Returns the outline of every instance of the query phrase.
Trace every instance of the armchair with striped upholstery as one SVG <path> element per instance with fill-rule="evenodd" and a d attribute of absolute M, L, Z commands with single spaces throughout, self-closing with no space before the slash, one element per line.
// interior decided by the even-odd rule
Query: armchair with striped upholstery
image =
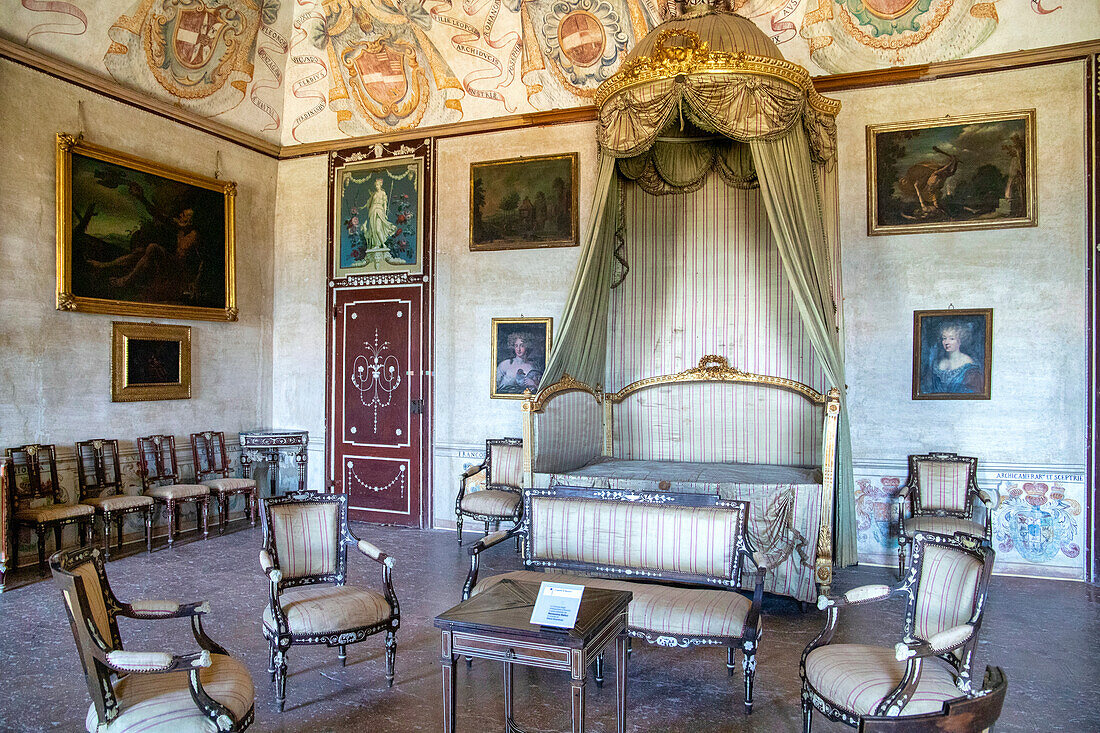
<path fill-rule="evenodd" d="M 825 628 L 804 650 L 801 661 L 803 733 L 810 733 L 814 708 L 830 719 L 858 727 L 861 717 L 921 715 L 941 711 L 944 703 L 971 692 L 971 664 L 985 605 L 987 588 L 995 554 L 988 543 L 959 532 L 952 537 L 922 532 L 915 533 L 905 579 L 898 586 L 874 585 L 859 586 L 837 597 L 820 596 L 818 606 L 827 612 Z M 893 647 L 832 642 L 841 608 L 867 605 L 891 598 L 906 598 L 906 612 L 900 641 Z"/>
<path fill-rule="evenodd" d="M 462 545 L 462 529 L 464 516 L 485 523 L 484 536 L 488 535 L 492 525 L 498 529 L 500 521 L 505 520 L 518 524 L 522 515 L 522 480 L 523 474 L 521 438 L 486 439 L 486 453 L 483 462 L 466 470 L 461 477 L 455 508 L 458 543 Z M 482 488 L 476 488 L 479 478 L 484 482 Z"/>

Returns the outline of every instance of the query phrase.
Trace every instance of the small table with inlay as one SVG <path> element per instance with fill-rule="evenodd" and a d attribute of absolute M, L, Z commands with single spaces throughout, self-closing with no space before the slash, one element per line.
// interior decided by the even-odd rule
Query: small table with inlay
<path fill-rule="evenodd" d="M 583 593 L 576 623 L 571 630 L 530 624 L 530 619 L 540 585 L 506 579 L 436 617 L 434 625 L 442 630 L 443 713 L 445 733 L 455 731 L 455 662 L 458 655 L 504 662 L 505 729 L 511 733 L 523 733 L 513 720 L 513 666 L 517 664 L 571 672 L 571 712 L 573 733 L 584 732 L 585 688 L 588 667 L 612 641 L 616 640 L 617 731 L 625 732 L 627 649 L 626 618 L 632 592 L 587 587 Z"/>

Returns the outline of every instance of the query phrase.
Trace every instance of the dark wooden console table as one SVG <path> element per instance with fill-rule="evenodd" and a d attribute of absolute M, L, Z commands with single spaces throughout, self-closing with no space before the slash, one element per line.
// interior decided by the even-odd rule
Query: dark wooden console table
<path fill-rule="evenodd" d="M 245 478 L 252 478 L 253 463 L 261 460 L 270 464 L 270 496 L 279 496 L 279 471 L 280 453 L 293 454 L 298 474 L 298 490 L 303 492 L 306 488 L 308 431 L 289 429 L 260 428 L 239 433 L 242 467 Z"/>
<path fill-rule="evenodd" d="M 626 615 L 632 592 L 586 588 L 583 594 L 576 624 L 572 630 L 533 625 L 529 622 L 540 585 L 505 579 L 484 592 L 474 596 L 436 617 L 434 625 L 442 630 L 443 713 L 445 733 L 453 733 L 455 729 L 455 662 L 458 655 L 504 662 L 505 729 L 511 733 L 523 733 L 513 720 L 513 665 L 519 664 L 571 672 L 571 712 L 573 733 L 584 732 L 585 688 L 588 667 L 612 640 L 616 640 L 617 731 L 625 732 L 625 710 L 627 654 Z"/>

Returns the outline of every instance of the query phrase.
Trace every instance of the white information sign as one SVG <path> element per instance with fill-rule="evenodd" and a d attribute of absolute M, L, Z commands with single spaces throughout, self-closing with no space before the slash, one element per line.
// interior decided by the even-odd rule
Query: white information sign
<path fill-rule="evenodd" d="M 573 628 L 575 624 L 578 613 L 584 586 L 580 585 L 546 582 L 542 582 L 535 603 L 531 619 L 532 624 L 565 628 Z"/>

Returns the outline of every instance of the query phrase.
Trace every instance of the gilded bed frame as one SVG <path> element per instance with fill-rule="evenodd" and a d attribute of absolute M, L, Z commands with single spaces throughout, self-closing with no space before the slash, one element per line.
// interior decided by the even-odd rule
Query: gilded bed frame
<path fill-rule="evenodd" d="M 535 414 L 541 412 L 549 401 L 560 394 L 578 391 L 588 393 L 603 407 L 604 436 L 603 455 L 612 455 L 614 421 L 613 406 L 620 403 L 632 394 L 648 388 L 667 384 L 719 382 L 750 384 L 790 391 L 823 408 L 823 432 L 821 518 L 818 534 L 815 564 L 815 578 L 821 593 L 829 594 L 833 570 L 833 517 L 835 509 L 835 461 L 840 402 L 839 391 L 834 387 L 824 394 L 805 384 L 790 379 L 742 371 L 729 366 L 727 358 L 716 355 L 706 355 L 699 360 L 698 366 L 675 374 L 652 377 L 634 382 L 613 393 L 606 393 L 598 386 L 594 388 L 566 374 L 557 382 L 542 389 L 536 394 L 528 393 L 521 407 L 523 414 L 523 467 L 525 486 L 533 486 L 533 449 L 535 434 Z"/>

